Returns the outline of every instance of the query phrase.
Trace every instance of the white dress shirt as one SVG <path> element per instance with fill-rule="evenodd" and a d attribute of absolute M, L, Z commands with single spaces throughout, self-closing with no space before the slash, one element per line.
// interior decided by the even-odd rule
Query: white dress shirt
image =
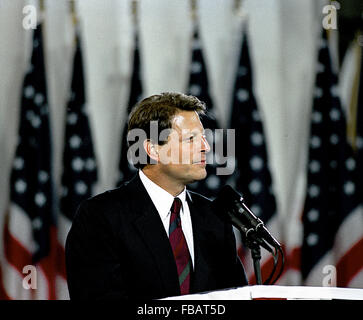
<path fill-rule="evenodd" d="M 158 212 L 168 237 L 169 237 L 169 228 L 171 211 L 170 211 L 174 200 L 174 196 L 169 193 L 165 190 L 152 181 L 139 169 L 139 176 Z M 182 206 L 180 214 L 182 229 L 187 243 L 191 258 L 194 267 L 194 247 L 192 226 L 190 212 L 188 204 L 186 200 L 186 187 L 177 197 L 182 201 Z"/>

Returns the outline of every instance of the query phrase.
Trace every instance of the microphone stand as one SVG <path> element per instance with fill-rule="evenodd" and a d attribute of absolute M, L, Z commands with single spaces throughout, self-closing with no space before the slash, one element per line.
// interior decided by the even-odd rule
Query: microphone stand
<path fill-rule="evenodd" d="M 262 285 L 262 280 L 260 263 L 261 257 L 261 250 L 260 246 L 257 242 L 252 239 L 249 239 L 248 234 L 246 234 L 245 243 L 247 247 L 251 250 L 251 254 L 253 261 L 254 269 L 256 280 L 257 285 Z"/>

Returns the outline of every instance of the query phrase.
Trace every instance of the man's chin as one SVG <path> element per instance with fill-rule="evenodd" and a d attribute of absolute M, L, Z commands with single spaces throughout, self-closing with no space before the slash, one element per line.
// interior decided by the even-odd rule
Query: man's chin
<path fill-rule="evenodd" d="M 198 169 L 198 173 L 197 173 L 192 177 L 194 178 L 192 182 L 191 183 L 205 179 L 207 176 L 207 172 L 204 166 L 202 169 L 201 167 L 199 171 Z"/>

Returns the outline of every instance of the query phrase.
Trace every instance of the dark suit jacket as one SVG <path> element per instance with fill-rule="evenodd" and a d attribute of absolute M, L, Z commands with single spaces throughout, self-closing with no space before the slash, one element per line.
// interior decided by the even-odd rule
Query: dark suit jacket
<path fill-rule="evenodd" d="M 133 298 L 152 299 L 180 295 L 180 291 L 176 266 L 169 240 L 159 215 L 138 175 L 134 179 L 117 189 L 106 192 L 87 200 L 81 204 L 76 215 L 66 241 L 66 262 L 68 286 L 71 299 L 116 299 Z M 235 240 L 231 225 L 217 217 L 213 212 L 210 200 L 196 193 L 187 191 L 187 199 L 190 210 L 193 229 L 195 262 L 191 280 L 191 293 L 201 292 L 246 285 L 247 281 L 243 267 L 236 254 Z"/>

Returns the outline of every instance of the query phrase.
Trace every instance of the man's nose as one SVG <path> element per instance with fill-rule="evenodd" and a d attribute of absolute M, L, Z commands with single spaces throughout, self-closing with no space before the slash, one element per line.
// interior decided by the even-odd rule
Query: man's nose
<path fill-rule="evenodd" d="M 205 152 L 206 153 L 210 152 L 211 149 L 209 144 L 205 136 L 202 136 L 202 141 L 201 150 Z"/>

